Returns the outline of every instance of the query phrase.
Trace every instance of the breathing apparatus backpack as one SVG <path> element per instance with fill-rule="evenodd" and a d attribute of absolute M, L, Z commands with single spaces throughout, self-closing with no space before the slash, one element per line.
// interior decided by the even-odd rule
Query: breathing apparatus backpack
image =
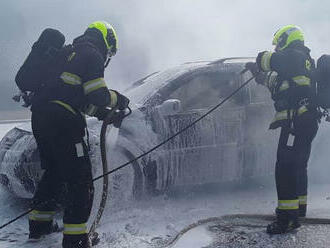
<path fill-rule="evenodd" d="M 317 61 L 317 66 L 315 76 L 317 83 L 317 105 L 322 108 L 325 109 L 329 109 L 330 107 L 330 55 L 322 55 Z"/>
<path fill-rule="evenodd" d="M 38 92 L 42 91 L 45 87 L 51 76 L 54 76 L 55 71 L 59 68 L 62 63 L 64 56 L 61 55 L 67 55 L 68 46 L 64 46 L 65 40 L 65 36 L 59 31 L 55 29 L 47 28 L 41 34 L 38 39 L 33 45 L 30 53 L 16 75 L 15 80 L 16 83 L 21 92 L 19 95 L 12 97 L 16 101 L 20 101 L 21 95 L 27 103 L 22 106 L 28 107 L 33 96 L 38 94 Z"/>

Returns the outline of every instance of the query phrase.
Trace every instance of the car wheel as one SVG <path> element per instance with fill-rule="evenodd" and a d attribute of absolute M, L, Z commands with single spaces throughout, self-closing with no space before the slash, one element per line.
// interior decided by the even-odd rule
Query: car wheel
<path fill-rule="evenodd" d="M 143 195 L 143 187 L 144 183 L 143 174 L 138 161 L 136 161 L 109 175 L 109 198 L 112 204 L 120 204 L 132 200 L 140 199 Z M 115 169 L 120 166 L 135 158 L 135 157 L 131 152 L 126 149 L 122 147 L 115 147 L 117 148 L 108 154 L 108 162 L 109 170 Z"/>
<path fill-rule="evenodd" d="M 132 166 L 134 171 L 134 179 L 132 192 L 133 198 L 138 200 L 142 198 L 143 194 L 143 190 L 144 180 L 143 174 L 139 163 L 137 162 L 139 161 L 135 161 L 131 163 L 132 164 L 127 166 Z M 123 154 L 127 157 L 127 161 L 130 161 L 134 159 L 135 157 L 131 152 L 125 149 L 123 149 Z"/>

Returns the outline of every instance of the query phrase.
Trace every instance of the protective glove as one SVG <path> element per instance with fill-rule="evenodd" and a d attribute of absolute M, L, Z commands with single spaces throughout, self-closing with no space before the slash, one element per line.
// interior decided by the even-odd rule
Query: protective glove
<path fill-rule="evenodd" d="M 262 51 L 264 52 L 259 52 L 258 55 L 256 59 L 256 63 L 258 67 L 258 70 L 261 71 L 270 71 L 270 68 L 266 69 L 268 68 L 264 68 L 261 66 L 261 62 L 262 58 L 265 54 L 266 53 L 271 53 L 268 51 Z"/>
<path fill-rule="evenodd" d="M 266 78 L 266 73 L 260 71 L 256 63 L 252 62 L 248 62 L 245 64 L 245 68 L 249 70 L 255 78 L 255 81 L 257 84 L 264 85 Z"/>
<path fill-rule="evenodd" d="M 22 97 L 23 100 L 23 104 L 22 106 L 27 108 L 28 107 L 32 105 L 32 101 L 34 96 L 34 92 L 20 92 L 20 93 L 12 97 L 13 100 L 17 102 L 20 102 Z"/>
<path fill-rule="evenodd" d="M 94 115 L 94 116 L 98 118 L 98 120 L 103 121 L 111 111 L 110 109 L 104 108 L 99 108 Z"/>
<path fill-rule="evenodd" d="M 25 107 L 28 107 L 32 105 L 32 103 L 35 93 L 33 92 L 30 92 L 22 94 L 22 98 L 24 102 L 25 103 L 21 106 Z"/>
<path fill-rule="evenodd" d="M 110 123 L 111 124 L 113 124 L 116 128 L 120 128 L 122 123 L 122 121 L 124 118 L 126 116 L 124 111 L 117 111 L 119 112 L 114 112 L 111 118 Z M 112 110 L 105 108 L 101 108 L 99 109 L 98 109 L 94 116 L 98 118 L 98 120 L 103 121 L 107 118 L 107 116 L 114 110 Z"/>
<path fill-rule="evenodd" d="M 116 91 L 112 91 L 115 92 L 117 96 L 117 100 L 116 107 L 120 110 L 124 110 L 128 107 L 130 100 L 128 98 Z"/>
<path fill-rule="evenodd" d="M 254 77 L 259 73 L 259 69 L 256 63 L 254 62 L 248 62 L 245 64 L 245 68 L 249 70 L 251 72 Z"/>

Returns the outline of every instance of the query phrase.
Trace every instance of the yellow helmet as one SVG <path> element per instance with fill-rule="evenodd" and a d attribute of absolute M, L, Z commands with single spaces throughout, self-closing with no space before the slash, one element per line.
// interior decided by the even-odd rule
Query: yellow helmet
<path fill-rule="evenodd" d="M 99 31 L 101 33 L 107 49 L 108 55 L 109 56 L 111 57 L 115 55 L 117 51 L 118 47 L 118 41 L 116 33 L 113 27 L 108 23 L 104 21 L 97 21 L 95 22 L 94 22 L 88 26 L 88 29 L 95 29 Z"/>
<path fill-rule="evenodd" d="M 274 35 L 273 41 L 272 44 L 276 46 L 274 50 L 278 51 L 282 50 L 289 46 L 292 42 L 296 41 L 300 41 L 304 42 L 304 35 L 302 31 L 298 26 L 294 25 L 288 25 L 279 29 Z"/>

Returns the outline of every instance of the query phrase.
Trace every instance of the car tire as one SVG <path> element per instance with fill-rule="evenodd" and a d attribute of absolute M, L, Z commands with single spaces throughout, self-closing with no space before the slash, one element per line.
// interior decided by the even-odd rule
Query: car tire
<path fill-rule="evenodd" d="M 126 166 L 132 166 L 132 167 L 134 171 L 134 180 L 132 192 L 133 196 L 133 199 L 138 200 L 142 199 L 144 191 L 144 177 L 142 171 L 142 170 L 138 161 L 134 161 L 129 165 Z M 122 148 L 122 151 L 125 156 L 127 159 L 127 161 L 131 161 L 131 160 L 135 159 L 135 157 L 131 152 L 124 148 Z"/>

